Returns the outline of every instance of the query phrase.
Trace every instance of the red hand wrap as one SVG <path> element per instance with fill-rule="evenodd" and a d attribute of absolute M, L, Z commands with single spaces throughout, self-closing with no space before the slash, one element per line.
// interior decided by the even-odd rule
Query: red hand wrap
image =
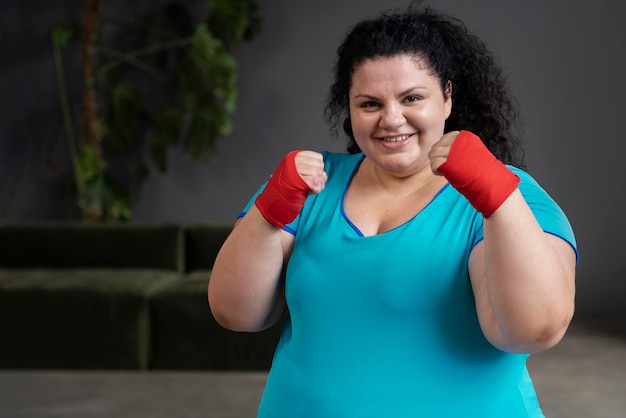
<path fill-rule="evenodd" d="M 446 178 L 453 187 L 466 197 L 472 206 L 482 213 L 485 218 L 493 214 L 518 186 L 520 179 L 490 152 L 482 142 L 479 137 L 468 131 L 461 131 L 452 146 L 447 159 L 438 169 Z"/>
<path fill-rule="evenodd" d="M 311 189 L 302 178 L 297 171 L 295 164 L 295 156 L 300 151 L 293 151 L 286 155 L 269 180 L 265 188 L 255 201 L 256 206 L 266 220 L 271 224 L 279 228 L 283 228 L 287 224 L 293 221 L 300 212 Z"/>

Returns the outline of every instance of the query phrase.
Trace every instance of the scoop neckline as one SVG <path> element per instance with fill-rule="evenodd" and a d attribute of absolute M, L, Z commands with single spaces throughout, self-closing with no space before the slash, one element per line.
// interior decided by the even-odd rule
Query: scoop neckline
<path fill-rule="evenodd" d="M 354 224 L 345 211 L 345 199 L 347 191 L 355 175 L 365 158 L 364 153 L 361 158 L 356 164 L 344 187 L 341 197 L 340 204 L 340 211 L 344 220 L 353 231 L 361 238 L 368 238 L 379 237 L 393 232 L 403 228 L 410 224 L 421 214 L 434 203 L 437 199 L 450 185 L 449 182 L 440 188 L 430 201 L 419 211 L 413 216 L 405 222 L 391 229 L 378 234 L 370 235 L 366 235 L 360 230 L 356 224 Z"/>

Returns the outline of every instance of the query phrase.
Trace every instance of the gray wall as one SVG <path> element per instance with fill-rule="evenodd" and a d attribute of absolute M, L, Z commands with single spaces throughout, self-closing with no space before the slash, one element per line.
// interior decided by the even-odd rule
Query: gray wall
<path fill-rule="evenodd" d="M 564 208 L 574 226 L 581 253 L 578 275 L 578 315 L 626 315 L 623 304 L 626 294 L 626 259 L 619 236 L 626 234 L 626 203 L 622 191 L 626 189 L 626 142 L 617 126 L 626 110 L 622 100 L 626 95 L 625 25 L 626 4 L 617 0 L 601 0 L 587 4 L 567 1 L 433 0 L 429 4 L 462 18 L 472 31 L 481 36 L 500 58 L 524 113 L 528 169 Z M 171 168 L 167 174 L 151 176 L 132 215 L 135 222 L 172 222 L 233 221 L 252 193 L 271 172 L 285 152 L 297 148 L 342 150 L 344 143 L 332 143 L 321 115 L 335 49 L 347 26 L 386 7 L 404 5 L 405 1 L 360 0 L 319 0 L 311 3 L 288 0 L 260 0 L 265 21 L 264 33 L 238 51 L 241 90 L 234 132 L 221 143 L 218 156 L 195 166 L 187 155 L 175 150 L 170 155 Z M 53 23 L 82 13 L 84 0 L 65 1 L 63 6 L 40 1 L 40 8 L 13 0 L 1 0 L 0 15 L 0 217 L 9 220 L 36 219 L 64 219 L 78 216 L 68 195 L 69 169 L 63 144 L 50 148 L 59 115 L 55 75 L 48 33 Z"/>

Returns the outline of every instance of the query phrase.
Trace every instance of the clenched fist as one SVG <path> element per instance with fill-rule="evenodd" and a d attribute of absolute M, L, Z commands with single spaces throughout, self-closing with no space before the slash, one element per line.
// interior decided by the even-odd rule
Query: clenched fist
<path fill-rule="evenodd" d="M 291 151 L 282 161 L 268 182 L 262 193 L 257 197 L 255 204 L 265 219 L 271 224 L 279 228 L 283 228 L 287 224 L 293 221 L 299 214 L 309 194 L 319 193 L 324 187 L 327 177 L 324 171 L 324 163 L 322 154 L 311 151 Z"/>
<path fill-rule="evenodd" d="M 312 151 L 301 151 L 296 153 L 295 158 L 295 164 L 296 170 L 299 175 L 309 187 L 309 194 L 316 194 L 323 190 L 328 176 L 324 170 L 324 163 L 322 154 Z"/>
<path fill-rule="evenodd" d="M 471 205 L 487 218 L 493 214 L 518 186 L 520 179 L 490 152 L 478 136 L 468 131 L 453 131 L 444 135 L 438 142 L 434 144 L 429 154 L 432 169 L 435 174 L 444 175 L 451 185 L 467 198 Z"/>
<path fill-rule="evenodd" d="M 432 171 L 437 175 L 443 175 L 443 173 L 439 171 L 439 167 L 446 163 L 451 150 L 454 143 L 461 131 L 452 131 L 443 135 L 441 139 L 434 144 L 433 145 L 429 154 L 430 163 Z"/>

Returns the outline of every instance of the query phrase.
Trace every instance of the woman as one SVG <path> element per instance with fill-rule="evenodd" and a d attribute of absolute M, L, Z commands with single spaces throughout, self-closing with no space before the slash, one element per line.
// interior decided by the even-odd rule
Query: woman
<path fill-rule="evenodd" d="M 236 331 L 259 331 L 287 317 L 259 410 L 259 417 L 543 417 L 526 366 L 527 355 L 551 348 L 562 338 L 573 315 L 577 253 L 573 232 L 561 209 L 521 167 L 515 134 L 516 109 L 497 66 L 482 41 L 468 33 L 462 22 L 428 9 L 409 8 L 406 13 L 388 13 L 354 26 L 340 47 L 326 112 L 334 131 L 341 121 L 350 141 L 347 154 L 295 150 L 287 155 L 273 175 L 250 202 L 217 257 L 208 289 L 210 307 L 219 324 Z"/>

